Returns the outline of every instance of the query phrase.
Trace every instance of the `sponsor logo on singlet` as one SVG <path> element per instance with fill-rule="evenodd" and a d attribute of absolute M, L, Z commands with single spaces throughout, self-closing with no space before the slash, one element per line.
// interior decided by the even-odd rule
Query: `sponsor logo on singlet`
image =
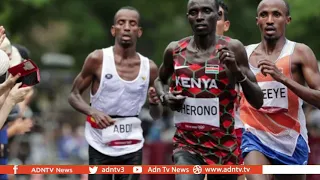
<path fill-rule="evenodd" d="M 106 79 L 110 79 L 114 76 L 111 74 L 106 74 L 105 77 Z"/>

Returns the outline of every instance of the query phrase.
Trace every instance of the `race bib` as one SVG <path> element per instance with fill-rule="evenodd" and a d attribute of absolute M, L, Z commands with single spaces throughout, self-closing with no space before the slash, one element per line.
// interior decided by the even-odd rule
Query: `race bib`
<path fill-rule="evenodd" d="M 115 144 L 114 141 L 119 142 L 124 142 L 122 143 L 118 143 L 120 145 L 127 143 L 126 140 L 130 141 L 130 142 L 142 140 L 143 138 L 141 124 L 141 120 L 135 117 L 132 117 L 128 118 L 118 118 L 113 120 L 116 120 L 115 124 L 104 129 L 102 129 L 102 140 L 104 144 L 108 145 L 117 145 L 117 143 Z M 130 144 L 129 142 L 128 145 Z"/>
<path fill-rule="evenodd" d="M 174 111 L 174 120 L 175 124 L 187 123 L 203 125 L 207 125 L 216 127 L 220 127 L 220 119 L 219 102 L 219 98 L 191 98 L 187 97 L 185 101 L 181 110 L 179 111 Z"/>
<path fill-rule="evenodd" d="M 270 81 L 272 82 L 258 82 L 259 85 L 263 93 L 263 103 L 262 110 L 271 111 L 276 111 L 274 110 L 281 111 L 286 111 L 288 108 L 288 91 L 286 86 L 281 83 L 274 81 Z"/>

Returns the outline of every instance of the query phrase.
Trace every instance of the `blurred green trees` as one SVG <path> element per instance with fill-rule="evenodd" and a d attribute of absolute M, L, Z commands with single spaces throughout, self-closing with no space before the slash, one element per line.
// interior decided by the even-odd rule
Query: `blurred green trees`
<path fill-rule="evenodd" d="M 170 41 L 177 40 L 183 37 L 192 34 L 185 16 L 187 4 L 185 0 L 163 0 L 159 1 L 141 0 L 70 0 L 1 0 L 0 7 L 0 24 L 4 25 L 13 43 L 19 43 L 25 45 L 32 51 L 33 59 L 38 60 L 44 52 L 59 52 L 69 54 L 75 57 L 77 64 L 76 68 L 80 69 L 86 56 L 95 49 L 106 47 L 114 43 L 113 39 L 110 35 L 110 28 L 113 23 L 113 18 L 115 13 L 120 7 L 129 5 L 137 8 L 140 12 L 142 16 L 142 24 L 144 33 L 138 44 L 138 51 L 154 60 L 160 65 L 162 58 L 162 54 L 164 49 Z M 319 15 L 320 1 L 316 0 L 289 0 L 291 7 L 292 22 L 288 27 L 287 35 L 288 39 L 304 43 L 310 46 L 319 58 L 320 54 L 317 48 L 320 47 L 320 41 L 317 40 L 318 32 L 320 32 L 320 20 Z M 231 27 L 230 31 L 227 35 L 240 40 L 245 44 L 255 43 L 259 42 L 260 38 L 259 32 L 255 22 L 256 8 L 260 0 L 226 0 L 230 10 L 229 15 L 231 22 Z"/>

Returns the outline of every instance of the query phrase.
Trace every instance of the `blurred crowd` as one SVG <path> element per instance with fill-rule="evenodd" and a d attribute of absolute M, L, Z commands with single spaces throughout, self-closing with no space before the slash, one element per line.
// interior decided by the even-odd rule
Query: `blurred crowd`
<path fill-rule="evenodd" d="M 4 29 L 1 25 L 0 30 L 0 81 L 0 104 L 1 110 L 0 121 L 0 165 L 12 164 L 16 165 L 29 164 L 86 164 L 88 159 L 87 151 L 88 146 L 83 135 L 84 131 L 84 125 L 75 126 L 72 123 L 72 118 L 68 120 L 63 120 L 52 122 L 50 120 L 55 120 L 60 118 L 54 118 L 54 114 L 61 114 L 53 109 L 48 110 L 44 109 L 45 105 L 39 96 L 38 90 L 37 86 L 21 87 L 21 83 L 19 83 L 19 74 L 14 76 L 9 73 L 8 69 L 13 67 L 23 62 L 23 61 L 32 59 L 31 54 L 27 48 L 19 44 L 14 44 L 6 34 Z M 15 177 L 12 175 L 8 175 L 2 174 L 0 177 L 1 180 L 8 179 L 35 179 L 40 177 L 20 176 Z"/>

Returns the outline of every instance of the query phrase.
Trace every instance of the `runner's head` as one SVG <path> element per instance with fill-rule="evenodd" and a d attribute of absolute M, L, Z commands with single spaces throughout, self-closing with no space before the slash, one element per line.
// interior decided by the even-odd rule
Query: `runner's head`
<path fill-rule="evenodd" d="M 219 20 L 217 21 L 216 34 L 219 35 L 224 35 L 224 33 L 228 31 L 230 26 L 230 22 L 228 18 L 228 7 L 224 2 L 223 0 L 219 0 L 219 13 L 218 11 L 219 16 Z"/>
<path fill-rule="evenodd" d="M 114 24 L 111 29 L 111 33 L 114 38 L 115 36 L 115 43 L 120 45 L 125 48 L 130 47 L 136 44 L 137 40 L 142 34 L 142 30 L 140 26 L 139 27 L 140 19 L 140 15 L 137 9 L 134 8 L 129 6 L 125 6 L 118 10 L 114 17 Z"/>
<path fill-rule="evenodd" d="M 206 36 L 210 34 L 215 34 L 216 32 L 216 27 L 217 21 L 219 17 L 218 15 L 219 7 L 218 0 L 189 0 L 187 8 L 187 17 L 191 26 L 192 29 L 195 35 L 200 36 Z"/>
<path fill-rule="evenodd" d="M 288 3 L 284 0 L 262 0 L 258 6 L 257 10 L 257 14 L 256 21 L 261 33 L 261 36 L 267 41 L 276 41 L 282 37 L 285 36 L 286 25 L 290 23 L 291 19 L 290 14 L 290 9 Z"/>

